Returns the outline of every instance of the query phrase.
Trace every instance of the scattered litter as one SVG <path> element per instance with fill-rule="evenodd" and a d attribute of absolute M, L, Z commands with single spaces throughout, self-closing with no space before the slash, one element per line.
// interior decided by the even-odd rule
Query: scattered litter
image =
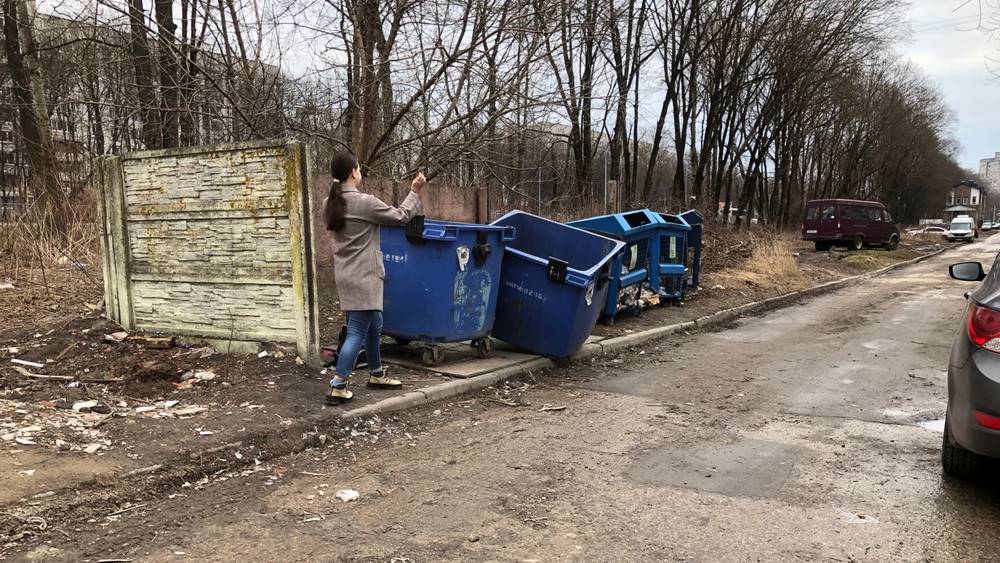
<path fill-rule="evenodd" d="M 193 383 L 201 381 L 201 382 L 214 380 L 217 376 L 212 370 L 191 370 L 184 373 L 181 377 L 182 382 L 186 382 L 188 385 L 179 386 L 179 388 L 187 388 Z"/>
<path fill-rule="evenodd" d="M 13 289 L 16 287 L 10 282 L 3 282 L 5 283 L 0 283 L 0 289 Z"/>
<path fill-rule="evenodd" d="M 305 362 L 300 356 L 296 356 L 295 361 L 296 364 L 299 365 L 303 365 L 306 363 Z"/>
<path fill-rule="evenodd" d="M 38 368 L 43 368 L 44 364 L 36 362 L 18 359 L 13 357 L 10 361 L 13 363 L 29 367 Z"/>
<path fill-rule="evenodd" d="M 564 406 L 544 406 L 538 411 L 541 412 L 548 412 L 561 411 L 566 409 L 568 407 Z"/>
<path fill-rule="evenodd" d="M 142 413 L 149 412 L 157 410 L 158 409 L 154 406 L 149 405 L 145 406 L 136 407 L 135 410 L 136 413 Z"/>
<path fill-rule="evenodd" d="M 206 359 L 214 355 L 216 352 L 212 347 L 208 346 L 193 348 L 187 351 L 178 352 L 174 357 L 183 357 L 195 359 Z"/>
<path fill-rule="evenodd" d="M 216 378 L 216 374 L 211 371 L 206 370 L 204 371 L 199 371 L 194 374 L 194 378 L 200 381 L 211 381 Z"/>
<path fill-rule="evenodd" d="M 94 407 L 98 406 L 99 402 L 95 400 L 91 400 L 87 401 L 78 401 L 73 404 L 72 409 L 77 412 L 90 412 Z"/>
<path fill-rule="evenodd" d="M 37 443 L 31 439 L 30 438 L 22 437 L 18 437 L 14 438 L 14 440 L 17 444 L 24 445 L 37 445 Z"/>
<path fill-rule="evenodd" d="M 31 469 L 33 470 L 24 470 L 18 471 L 18 475 L 19 474 L 23 476 L 30 477 L 34 475 L 36 470 Z"/>
<path fill-rule="evenodd" d="M 73 380 L 72 376 L 45 375 L 41 374 L 34 374 L 19 366 L 15 365 L 13 369 L 25 377 L 36 379 L 56 380 L 69 381 Z"/>
<path fill-rule="evenodd" d="M 132 338 L 133 341 L 143 345 L 147 348 L 154 349 L 168 349 L 174 347 L 175 341 L 173 337 L 139 336 Z"/>
<path fill-rule="evenodd" d="M 487 401 L 496 403 L 512 407 L 518 407 L 523 405 L 514 401 L 501 399 L 492 398 L 488 398 Z"/>
<path fill-rule="evenodd" d="M 208 410 L 207 408 L 199 406 L 190 406 L 172 412 L 177 416 L 191 416 Z"/>
<path fill-rule="evenodd" d="M 181 401 L 175 400 L 169 400 L 163 402 L 163 408 L 171 408 L 177 405 Z"/>
<path fill-rule="evenodd" d="M 918 423 L 918 426 L 922 427 L 922 428 L 936 432 L 943 432 L 945 423 L 944 419 L 933 420 L 925 421 Z"/>
<path fill-rule="evenodd" d="M 345 502 L 351 502 L 359 499 L 361 494 L 357 491 L 349 489 L 342 489 L 344 490 L 339 490 L 335 493 L 335 497 Z"/>
<path fill-rule="evenodd" d="M 259 358 L 264 358 L 268 356 L 270 354 L 266 351 L 262 351 L 256 356 Z"/>
<path fill-rule="evenodd" d="M 104 444 L 95 443 L 89 445 L 84 448 L 84 453 L 89 454 L 93 454 L 104 448 Z"/>
<path fill-rule="evenodd" d="M 841 518 L 848 523 L 861 524 L 877 524 L 881 521 L 876 517 L 861 513 L 845 512 L 841 512 Z"/>
<path fill-rule="evenodd" d="M 199 430 L 198 432 L 200 436 L 210 436 L 214 435 L 214 432 L 206 430 Z"/>
<path fill-rule="evenodd" d="M 15 347 L 8 347 L 7 352 L 8 350 L 8 354 L 12 355 L 16 355 L 20 352 L 19 348 Z"/>
<path fill-rule="evenodd" d="M 122 332 L 117 332 L 105 335 L 105 340 L 112 342 L 122 342 L 127 339 L 129 335 L 127 332 L 121 331 Z"/>

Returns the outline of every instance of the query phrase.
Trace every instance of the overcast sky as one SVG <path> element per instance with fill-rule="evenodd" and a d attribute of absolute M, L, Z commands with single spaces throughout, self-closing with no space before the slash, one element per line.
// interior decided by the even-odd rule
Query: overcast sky
<path fill-rule="evenodd" d="M 991 45 L 986 34 L 976 29 L 979 24 L 979 0 L 911 0 L 910 23 L 913 33 L 912 41 L 900 46 L 904 55 L 923 68 L 943 93 L 946 101 L 956 115 L 955 136 L 960 143 L 959 163 L 978 173 L 979 159 L 990 157 L 1000 150 L 1000 83 L 987 66 L 989 57 L 1000 58 L 1000 50 Z"/>

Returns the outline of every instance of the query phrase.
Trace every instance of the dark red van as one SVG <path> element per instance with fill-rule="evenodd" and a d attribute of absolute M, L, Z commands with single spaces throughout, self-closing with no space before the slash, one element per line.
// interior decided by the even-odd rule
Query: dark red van
<path fill-rule="evenodd" d="M 865 245 L 874 246 L 883 246 L 891 250 L 897 248 L 900 238 L 899 231 L 884 205 L 878 202 L 838 199 L 809 200 L 806 207 L 802 228 L 802 240 L 815 241 L 816 251 L 825 251 L 834 246 L 842 246 L 855 250 L 861 250 Z"/>

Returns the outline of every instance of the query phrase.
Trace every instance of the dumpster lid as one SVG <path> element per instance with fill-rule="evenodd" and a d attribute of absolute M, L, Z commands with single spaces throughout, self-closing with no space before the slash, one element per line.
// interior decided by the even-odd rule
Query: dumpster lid
<path fill-rule="evenodd" d="M 688 224 L 692 226 L 704 224 L 704 217 L 702 213 L 696 209 L 690 209 L 679 214 L 679 216 L 685 220 Z"/>
<path fill-rule="evenodd" d="M 656 213 L 648 209 L 641 209 L 631 211 L 592 217 L 569 222 L 566 224 L 591 231 L 597 231 L 608 234 L 619 235 L 633 234 L 657 228 L 659 221 Z"/>
<path fill-rule="evenodd" d="M 682 216 L 665 213 L 658 213 L 657 215 L 660 221 L 660 225 L 686 231 L 692 230 L 690 225 Z"/>
<path fill-rule="evenodd" d="M 564 224 L 529 213 L 515 210 L 510 212 L 494 221 L 492 225 L 501 225 L 511 223 L 519 228 L 519 239 L 530 247 L 537 244 L 538 240 L 532 240 L 532 221 L 535 225 L 546 224 L 555 229 L 568 230 L 586 237 L 589 241 L 579 240 L 574 244 L 563 248 L 567 254 L 575 254 L 577 259 L 559 252 L 553 257 L 549 249 L 537 247 L 532 249 L 539 252 L 530 252 L 517 243 L 507 246 L 504 251 L 549 268 L 554 260 L 567 263 L 565 278 L 566 283 L 583 287 L 589 284 L 613 257 L 624 247 L 626 243 L 571 225 Z M 562 278 L 562 266 L 557 265 L 552 272 Z M 587 268 L 574 268 L 573 264 L 581 265 L 580 262 L 586 262 Z M 580 258 L 581 251 L 585 254 L 590 253 L 588 257 Z"/>
<path fill-rule="evenodd" d="M 422 216 L 415 216 L 407 226 L 407 237 L 429 240 L 455 240 L 460 232 L 475 232 L 479 233 L 492 232 L 501 233 L 502 241 L 509 242 L 515 239 L 516 233 L 516 228 L 512 226 L 498 226 L 445 221 L 441 220 L 426 219 Z"/>

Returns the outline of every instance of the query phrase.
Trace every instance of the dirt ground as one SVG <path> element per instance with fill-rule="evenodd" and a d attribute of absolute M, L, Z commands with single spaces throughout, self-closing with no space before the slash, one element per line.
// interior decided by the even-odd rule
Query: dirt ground
<path fill-rule="evenodd" d="M 358 421 L 323 445 L 289 456 L 213 472 L 110 504 L 99 503 L 42 521 L 24 518 L 21 537 L 10 541 L 6 554 L 36 561 L 126 560 L 403 561 L 986 561 L 997 557 L 1000 489 L 992 482 L 959 482 L 941 477 L 939 462 L 949 340 L 961 318 L 967 285 L 947 279 L 946 264 L 961 259 L 992 260 L 1000 245 L 987 240 L 870 281 L 710 333 L 676 336 L 615 356 L 577 363 L 396 416 Z M 358 491 L 360 499 L 345 503 L 334 497 L 341 488 Z"/>
<path fill-rule="evenodd" d="M 114 335 L 122 329 L 101 317 L 99 269 L 69 262 L 42 271 L 23 272 L 0 283 L 0 471 L 6 485 L 0 492 L 0 505 L 7 507 L 43 506 L 46 511 L 75 495 L 74 510 L 105 510 L 105 504 L 140 494 L 144 486 L 140 478 L 116 486 L 120 477 L 165 473 L 183 482 L 196 482 L 206 477 L 255 470 L 257 461 L 271 459 L 326 440 L 352 440 L 353 428 L 324 429 L 308 427 L 306 421 L 328 419 L 334 412 L 320 402 L 328 375 L 298 363 L 293 353 L 272 346 L 267 357 L 229 355 L 192 344 L 156 350 L 128 338 L 119 341 Z M 935 250 L 934 243 L 905 241 L 898 251 L 868 250 L 857 253 L 816 253 L 800 243 L 787 252 L 802 273 L 793 285 L 762 282 L 768 275 L 742 269 L 738 259 L 733 267 L 722 269 L 711 258 L 721 253 L 709 250 L 702 287 L 692 292 L 683 306 L 656 308 L 637 318 L 623 319 L 612 327 L 599 326 L 596 334 L 616 335 L 695 318 L 718 310 L 907 259 Z M 322 268 L 320 281 L 323 342 L 333 343 L 342 321 L 336 302 L 329 268 Z M 39 531 L 8 511 L 0 511 L 0 538 L 12 548 Z M 445 381 L 447 377 L 428 371 L 398 369 L 394 371 L 410 390 Z M 354 406 L 361 406 L 392 395 L 360 389 Z M 12 364 L 13 358 L 42 364 L 38 367 Z"/>
<path fill-rule="evenodd" d="M 699 287 L 688 292 L 684 301 L 645 309 L 638 314 L 622 313 L 613 325 L 599 324 L 593 333 L 602 336 L 618 336 L 654 327 L 696 319 L 714 312 L 850 276 L 860 274 L 921 256 L 954 245 L 938 237 L 904 237 L 897 249 L 893 251 L 871 247 L 854 253 L 838 247 L 828 252 L 816 252 L 812 243 L 799 240 L 795 234 L 782 234 L 777 239 L 779 244 L 757 260 L 764 263 L 751 268 L 746 264 L 754 262 L 755 246 L 744 238 L 730 235 L 722 237 L 709 233 L 705 242 L 704 274 Z M 782 261 L 782 254 L 788 263 L 774 266 Z"/>

